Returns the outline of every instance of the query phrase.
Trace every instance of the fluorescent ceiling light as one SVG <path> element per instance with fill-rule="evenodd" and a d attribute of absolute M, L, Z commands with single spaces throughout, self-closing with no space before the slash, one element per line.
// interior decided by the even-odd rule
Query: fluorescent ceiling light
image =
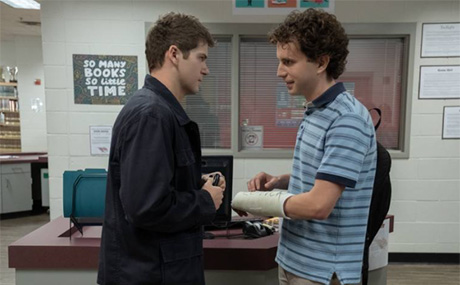
<path fill-rule="evenodd" d="M 34 9 L 39 10 L 40 8 L 40 4 L 37 2 L 33 0 L 0 0 L 0 2 L 2 2 L 14 8 L 27 9 Z"/>

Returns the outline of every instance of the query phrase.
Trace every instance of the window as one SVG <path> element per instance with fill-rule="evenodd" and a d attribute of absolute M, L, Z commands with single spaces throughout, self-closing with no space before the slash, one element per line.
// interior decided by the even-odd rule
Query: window
<path fill-rule="evenodd" d="M 217 45 L 209 50 L 208 65 L 211 73 L 205 77 L 198 94 L 186 96 L 182 104 L 192 120 L 199 124 L 204 154 L 230 154 L 240 158 L 291 158 L 298 126 L 303 117 L 303 96 L 289 96 L 283 81 L 276 76 L 278 61 L 276 57 L 276 47 L 268 42 L 267 33 L 278 24 L 234 24 L 208 23 L 206 25 L 217 41 Z M 382 122 L 377 133 L 377 139 L 390 150 L 393 158 L 405 158 L 409 157 L 410 121 L 405 118 L 411 107 L 411 97 L 405 94 L 412 94 L 413 70 L 407 68 L 414 62 L 415 43 L 409 40 L 415 38 L 416 24 L 412 23 L 390 24 L 343 24 L 350 38 L 348 63 L 345 71 L 337 81 L 344 82 L 346 89 L 355 96 L 368 108 L 379 107 L 382 111 Z M 248 147 L 246 138 L 253 139 L 252 130 L 262 137 L 262 146 Z M 374 123 L 377 113 L 373 113 Z M 146 32 L 151 25 L 147 23 Z"/>
<path fill-rule="evenodd" d="M 278 61 L 276 57 L 276 47 L 267 42 L 266 38 L 249 38 L 242 37 L 240 43 L 239 104 L 240 102 L 239 125 L 262 126 L 263 132 L 263 149 L 293 149 L 298 126 L 303 116 L 303 97 L 293 97 L 289 95 L 283 81 L 276 76 Z M 346 67 L 346 72 L 339 77 L 338 82 L 343 82 L 348 91 L 364 104 L 368 109 L 378 107 L 382 112 L 382 121 L 377 133 L 377 138 L 387 149 L 402 150 L 403 125 L 401 121 L 404 116 L 403 103 L 403 82 L 405 54 L 407 39 L 403 37 L 386 37 L 356 38 L 350 37 L 348 63 Z"/>
<path fill-rule="evenodd" d="M 377 138 L 380 143 L 387 148 L 396 150 L 400 148 L 401 136 L 403 135 L 400 128 L 401 124 L 402 81 L 405 43 L 404 38 L 351 38 L 349 45 L 350 53 L 348 57 L 348 63 L 346 67 L 346 71 L 339 77 L 338 81 L 344 82 L 347 90 L 369 109 L 374 108 L 378 108 L 382 111 L 381 124 L 377 132 Z M 372 113 L 374 118 L 376 114 Z"/>
<path fill-rule="evenodd" d="M 230 149 L 231 147 L 231 82 L 231 53 L 232 46 L 230 37 L 215 37 L 217 43 L 215 47 L 209 49 L 207 62 L 210 72 L 204 79 L 201 85 L 200 90 L 197 94 L 186 96 L 182 104 L 190 118 L 199 125 L 201 142 L 202 148 L 215 149 Z"/>
<path fill-rule="evenodd" d="M 278 60 L 276 57 L 276 46 L 268 43 L 266 37 L 262 38 L 241 38 L 240 43 L 240 59 L 239 92 L 240 108 L 239 121 L 240 125 L 257 126 L 262 126 L 263 149 L 292 149 L 295 144 L 297 128 L 301 121 L 303 116 L 303 107 L 304 98 L 300 96 L 293 97 L 288 94 L 285 84 L 276 74 L 278 65 Z"/>

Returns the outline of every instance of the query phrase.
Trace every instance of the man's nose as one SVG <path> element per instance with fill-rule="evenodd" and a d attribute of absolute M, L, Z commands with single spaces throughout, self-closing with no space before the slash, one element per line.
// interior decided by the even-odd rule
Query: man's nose
<path fill-rule="evenodd" d="M 206 65 L 204 69 L 202 70 L 202 74 L 207 75 L 208 75 L 210 71 L 208 66 Z"/>
<path fill-rule="evenodd" d="M 283 78 L 286 76 L 286 73 L 284 69 L 282 68 L 281 63 L 278 65 L 277 72 L 277 76 Z"/>

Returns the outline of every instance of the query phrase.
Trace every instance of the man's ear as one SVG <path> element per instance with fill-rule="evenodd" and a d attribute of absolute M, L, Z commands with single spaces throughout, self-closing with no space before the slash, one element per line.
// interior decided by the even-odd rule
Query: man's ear
<path fill-rule="evenodd" d="M 323 55 L 319 57 L 317 61 L 318 67 L 317 74 L 318 72 L 318 74 L 323 72 L 326 71 L 327 68 L 330 61 L 330 56 L 328 55 Z"/>
<path fill-rule="evenodd" d="M 178 60 L 178 59 L 181 55 L 181 53 L 177 46 L 175 45 L 171 45 L 167 51 L 166 50 L 165 58 L 175 65 L 177 64 Z"/>

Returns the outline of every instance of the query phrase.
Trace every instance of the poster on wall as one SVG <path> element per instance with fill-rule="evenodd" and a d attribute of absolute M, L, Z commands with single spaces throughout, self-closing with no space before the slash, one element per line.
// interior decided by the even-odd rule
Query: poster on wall
<path fill-rule="evenodd" d="M 448 66 L 421 66 L 420 70 L 419 93 L 419 99 L 456 99 L 460 98 L 460 65 L 450 65 Z"/>
<path fill-rule="evenodd" d="M 444 108 L 443 121 L 443 129 L 442 138 L 445 139 L 460 139 L 460 106 L 445 106 Z"/>
<path fill-rule="evenodd" d="M 112 134 L 112 126 L 90 126 L 90 153 L 92 156 L 99 155 L 109 155 L 110 151 L 110 147 Z"/>
<path fill-rule="evenodd" d="M 460 57 L 460 23 L 428 23 L 424 24 L 423 23 L 422 32 L 421 57 Z"/>
<path fill-rule="evenodd" d="M 285 15 L 289 14 L 292 10 L 301 10 L 311 8 L 319 8 L 325 11 L 330 13 L 334 13 L 335 0 L 233 0 L 233 15 Z"/>
<path fill-rule="evenodd" d="M 127 101 L 138 89 L 138 71 L 137 56 L 92 55 L 74 54 L 73 59 L 74 104 L 96 104 L 119 105 L 124 105 Z"/>

